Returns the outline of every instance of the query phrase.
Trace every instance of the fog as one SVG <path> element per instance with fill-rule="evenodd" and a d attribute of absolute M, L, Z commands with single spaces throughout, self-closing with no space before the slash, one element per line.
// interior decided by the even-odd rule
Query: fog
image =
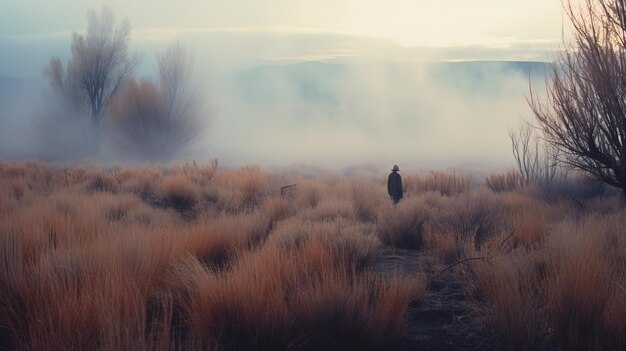
<path fill-rule="evenodd" d="M 245 72 L 226 85 L 226 89 L 215 95 L 222 104 L 214 124 L 212 139 L 218 151 L 245 162 L 293 162 L 362 163 L 388 160 L 418 166 L 442 166 L 467 162 L 506 164 L 510 158 L 507 129 L 514 126 L 529 112 L 525 99 L 529 81 L 528 71 L 509 63 L 491 62 L 434 64 L 417 64 L 359 61 L 347 64 L 303 63 L 256 69 Z"/>
<path fill-rule="evenodd" d="M 383 167 L 399 164 L 405 168 L 433 169 L 442 168 L 498 169 L 513 166 L 507 130 L 531 116 L 526 100 L 530 81 L 538 91 L 543 89 L 546 64 L 539 62 L 550 59 L 554 45 L 544 42 L 519 42 L 507 46 L 405 47 L 386 39 L 337 33 L 275 30 L 177 31 L 149 30 L 135 30 L 130 46 L 131 52 L 141 58 L 134 72 L 139 76 L 154 76 L 154 56 L 174 40 L 179 40 L 196 55 L 195 79 L 202 92 L 204 129 L 194 144 L 180 158 L 203 160 L 217 157 L 222 165 L 257 164 L 282 167 L 297 164 L 336 168 L 365 164 Z M 76 123 L 69 121 L 53 130 L 61 141 L 51 144 L 39 132 L 51 128 L 40 120 L 46 116 L 46 86 L 41 74 L 50 57 L 58 54 L 65 62 L 69 57 L 70 35 L 64 34 L 26 40 L 4 40 L 0 46 L 8 51 L 0 63 L 0 126 L 0 157 L 7 159 L 37 158 L 75 161 L 82 157 L 73 143 L 84 137 Z M 124 155 L 104 147 L 98 160 L 107 162 L 128 161 Z"/>

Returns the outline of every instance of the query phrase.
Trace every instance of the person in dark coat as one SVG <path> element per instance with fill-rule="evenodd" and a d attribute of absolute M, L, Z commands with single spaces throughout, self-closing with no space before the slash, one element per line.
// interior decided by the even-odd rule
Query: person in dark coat
<path fill-rule="evenodd" d="M 401 177 L 399 173 L 399 169 L 398 165 L 394 165 L 392 171 L 389 175 L 387 184 L 388 188 L 388 192 L 394 205 L 398 203 L 403 196 L 403 190 L 402 181 Z"/>

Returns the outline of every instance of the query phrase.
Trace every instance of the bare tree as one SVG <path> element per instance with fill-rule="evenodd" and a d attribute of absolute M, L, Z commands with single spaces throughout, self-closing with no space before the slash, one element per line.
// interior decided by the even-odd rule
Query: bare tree
<path fill-rule="evenodd" d="M 626 23 L 625 0 L 586 0 L 585 5 L 575 9 L 569 1 L 565 8 L 574 30 L 575 45 L 567 46 L 552 67 L 552 84 L 548 87 L 548 102 L 541 103 L 536 95 L 531 91 L 530 103 L 542 134 L 546 141 L 555 147 L 561 154 L 560 160 L 573 168 L 581 170 L 608 184 L 621 189 L 626 196 Z"/>
<path fill-rule="evenodd" d="M 536 185 L 545 190 L 566 178 L 567 174 L 566 170 L 560 167 L 559 156 L 559 151 L 551 145 L 544 142 L 534 133 L 534 128 L 528 124 L 524 124 L 516 130 L 509 130 L 509 135 L 511 142 L 513 155 L 515 159 L 519 173 L 525 185 Z"/>
<path fill-rule="evenodd" d="M 157 64 L 159 72 L 159 84 L 167 106 L 167 128 L 164 142 L 169 153 L 173 154 L 188 146 L 198 134 L 200 125 L 198 117 L 199 110 L 198 92 L 191 79 L 194 68 L 194 61 L 189 51 L 176 42 L 172 45 L 162 54 L 157 57 Z"/>
<path fill-rule="evenodd" d="M 130 25 L 127 19 L 116 25 L 113 11 L 104 6 L 99 14 L 93 11 L 88 11 L 88 26 L 86 35 L 73 33 L 71 48 L 72 56 L 65 71 L 61 60 L 57 57 L 52 58 L 46 73 L 55 96 L 59 99 L 68 110 L 83 118 L 89 118 L 92 129 L 95 146 L 99 147 L 103 128 L 106 108 L 109 103 L 123 85 L 131 72 L 135 61 L 128 56 L 128 45 L 130 33 Z"/>
<path fill-rule="evenodd" d="M 511 142 L 513 155 L 517 164 L 518 171 L 523 180 L 525 185 L 529 185 L 538 164 L 538 151 L 536 147 L 533 153 L 531 140 L 532 138 L 532 130 L 529 126 L 525 125 L 516 130 L 509 130 L 509 135 Z"/>
<path fill-rule="evenodd" d="M 121 95 L 113 101 L 109 110 L 111 118 L 109 126 L 113 136 L 123 146 L 137 156 L 155 161 L 169 161 L 189 145 L 200 132 L 199 103 L 196 89 L 192 84 L 193 60 L 190 54 L 179 43 L 175 43 L 156 59 L 159 75 L 158 84 L 148 80 L 139 81 L 131 79 Z"/>

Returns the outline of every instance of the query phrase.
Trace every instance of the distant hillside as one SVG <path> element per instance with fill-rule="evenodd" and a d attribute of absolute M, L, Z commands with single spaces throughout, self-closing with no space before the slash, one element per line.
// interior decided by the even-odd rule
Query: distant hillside
<path fill-rule="evenodd" d="M 506 73 L 520 74 L 526 76 L 543 76 L 550 67 L 550 62 L 524 61 L 461 61 L 459 62 L 444 62 L 432 64 L 455 74 L 471 74 L 480 77 L 486 72 L 496 70 Z"/>
<path fill-rule="evenodd" d="M 265 66 L 242 71 L 236 74 L 234 78 L 237 91 L 242 101 L 253 104 L 270 104 L 279 103 L 281 98 L 284 98 L 286 92 L 304 102 L 315 103 L 338 104 L 340 92 L 336 89 L 343 87 L 342 80 L 356 80 L 371 73 L 361 65 L 315 62 L 302 62 L 292 64 Z M 410 79 L 420 80 L 436 86 L 443 86 L 460 94 L 475 95 L 501 94 L 503 85 L 507 78 L 523 79 L 527 83 L 529 79 L 536 84 L 542 85 L 546 74 L 549 70 L 549 62 L 509 61 L 469 61 L 465 62 L 445 62 L 425 64 L 387 64 L 374 66 L 377 76 L 373 78 L 389 82 L 402 82 L 410 85 Z"/>
<path fill-rule="evenodd" d="M 543 86 L 549 63 L 540 62 L 505 62 L 493 61 L 418 63 L 365 63 L 356 61 L 339 63 L 311 62 L 270 65 L 236 71 L 224 72 L 205 82 L 207 90 L 207 102 L 216 112 L 205 137 L 212 153 L 233 162 L 269 162 L 277 164 L 286 162 L 365 163 L 393 160 L 404 164 L 445 166 L 468 161 L 483 161 L 489 164 L 507 164 L 511 160 L 508 136 L 508 129 L 530 114 L 527 101 L 529 79 L 539 90 Z M 40 99 L 44 85 L 43 81 L 0 77 L 0 157 L 17 158 L 42 154 L 47 145 L 33 147 L 37 138 L 36 128 L 42 115 Z"/>
<path fill-rule="evenodd" d="M 242 100 L 249 103 L 278 103 L 283 92 L 276 90 L 279 84 L 283 87 L 287 88 L 303 101 L 337 103 L 336 93 L 332 90 L 341 80 L 345 79 L 348 69 L 348 65 L 317 62 L 303 62 L 301 63 L 259 67 L 239 72 L 235 78 L 236 84 Z"/>

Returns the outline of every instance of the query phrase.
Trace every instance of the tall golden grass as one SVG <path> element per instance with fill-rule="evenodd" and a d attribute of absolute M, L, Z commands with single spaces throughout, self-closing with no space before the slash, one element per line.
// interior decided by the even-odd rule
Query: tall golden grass
<path fill-rule="evenodd" d="M 344 349 L 349 345 L 360 345 L 364 349 L 373 349 L 403 337 L 406 320 L 405 311 L 424 283 L 416 280 L 381 276 L 369 268 L 379 244 L 372 221 L 378 205 L 360 206 L 360 201 L 371 193 L 363 185 L 347 183 L 336 192 L 320 184 L 320 205 L 302 202 L 300 192 L 294 197 L 282 197 L 271 184 L 272 177 L 259 167 L 245 167 L 236 170 L 216 171 L 216 165 L 185 164 L 160 167 L 99 169 L 91 167 L 56 168 L 38 162 L 0 163 L 0 349 L 33 350 L 66 349 L 316 349 Z"/>
<path fill-rule="evenodd" d="M 423 271 L 409 276 L 380 271 L 374 263 L 379 248 L 387 246 L 420 250 L 442 268 L 452 265 L 467 287 L 466 294 L 498 333 L 500 349 L 529 350 L 548 348 L 575 350 L 624 350 L 626 346 L 626 213 L 618 198 L 586 196 L 572 200 L 569 196 L 549 197 L 519 188 L 513 176 L 491 176 L 485 186 L 471 184 L 469 176 L 438 172 L 420 176 L 406 176 L 407 196 L 395 207 L 389 200 L 382 182 L 336 176 L 307 179 L 274 175 L 254 165 L 231 170 L 219 170 L 216 163 L 98 169 L 94 166 L 67 167 L 31 162 L 0 162 L 0 350 L 99 349 L 334 350 L 383 348 L 406 336 L 407 310 L 410 302 L 424 298 L 427 282 Z M 298 184 L 281 195 L 281 185 Z M 453 265 L 468 257 L 479 259 Z"/>
<path fill-rule="evenodd" d="M 519 173 L 515 171 L 510 171 L 500 174 L 494 174 L 489 176 L 485 178 L 485 185 L 490 189 L 495 192 L 503 192 L 518 191 L 522 189 L 525 184 L 523 179 Z"/>
<path fill-rule="evenodd" d="M 626 298 L 624 264 L 626 257 L 626 231 L 623 227 L 626 211 L 618 207 L 601 214 L 592 212 L 586 213 L 569 208 L 570 215 L 563 218 L 563 205 L 546 206 L 529 199 L 537 207 L 530 207 L 523 211 L 512 212 L 511 228 L 504 230 L 489 241 L 479 250 L 468 250 L 467 256 L 489 258 L 491 264 L 476 264 L 464 270 L 467 282 L 472 286 L 470 294 L 486 301 L 483 313 L 487 314 L 500 332 L 502 348 L 516 350 L 550 349 L 557 348 L 568 350 L 616 350 L 625 348 Z"/>

